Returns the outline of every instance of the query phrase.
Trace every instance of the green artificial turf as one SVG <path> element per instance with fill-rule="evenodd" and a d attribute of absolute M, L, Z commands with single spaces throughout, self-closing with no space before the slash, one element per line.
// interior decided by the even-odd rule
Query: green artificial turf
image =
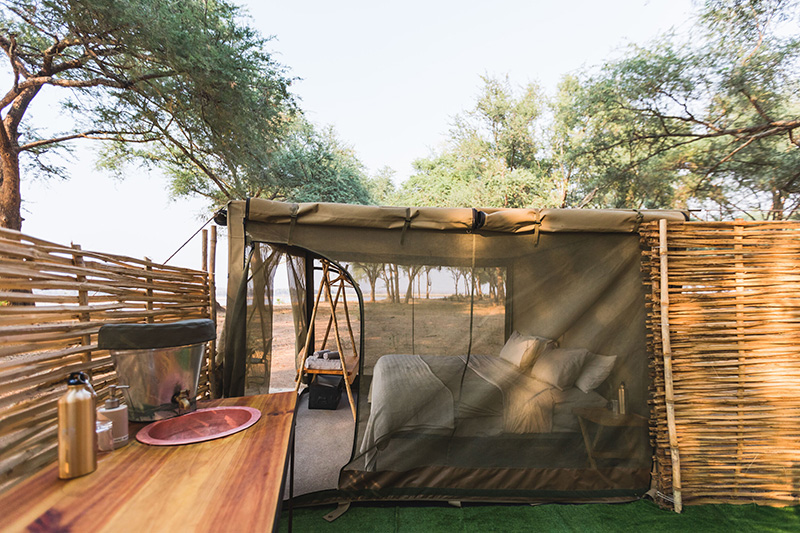
<path fill-rule="evenodd" d="M 774 508 L 754 505 L 710 505 L 688 506 L 679 514 L 658 508 L 653 502 L 644 501 L 622 504 L 551 504 L 535 506 L 466 504 L 460 508 L 442 504 L 353 504 L 346 513 L 330 524 L 322 518 L 336 506 L 293 509 L 293 532 L 426 532 L 518 532 L 534 531 L 557 532 L 684 532 L 800 532 L 800 507 Z M 288 513 L 283 512 L 279 531 L 288 531 Z"/>

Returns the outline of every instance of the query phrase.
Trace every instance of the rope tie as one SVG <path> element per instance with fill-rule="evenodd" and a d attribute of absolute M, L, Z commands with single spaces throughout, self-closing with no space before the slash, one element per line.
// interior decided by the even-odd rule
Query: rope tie
<path fill-rule="evenodd" d="M 402 245 L 404 244 L 406 232 L 409 227 L 410 227 L 411 223 L 411 209 L 406 207 L 406 212 L 404 225 L 402 229 L 400 243 Z"/>
<path fill-rule="evenodd" d="M 639 233 L 640 226 L 643 221 L 645 215 L 638 210 L 636 210 L 636 219 L 635 223 L 634 230 L 635 233 Z"/>
<path fill-rule="evenodd" d="M 290 214 L 290 223 L 288 235 L 287 240 L 287 245 L 292 245 L 292 239 L 293 233 L 297 220 L 299 208 L 299 204 L 292 204 Z"/>
<path fill-rule="evenodd" d="M 540 230 L 542 222 L 543 216 L 541 219 L 538 211 L 537 211 L 533 222 L 534 226 L 534 246 L 538 246 L 539 242 L 540 234 Z"/>

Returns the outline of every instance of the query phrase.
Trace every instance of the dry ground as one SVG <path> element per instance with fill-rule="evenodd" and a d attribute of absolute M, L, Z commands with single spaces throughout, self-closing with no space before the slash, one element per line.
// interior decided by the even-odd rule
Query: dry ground
<path fill-rule="evenodd" d="M 470 305 L 469 300 L 434 299 L 428 300 L 423 299 L 407 304 L 382 301 L 365 303 L 365 373 L 369 373 L 379 357 L 388 353 L 416 353 L 430 355 L 456 355 L 466 353 L 469 347 Z M 273 353 L 269 391 L 293 389 L 295 384 L 295 342 L 291 308 L 287 306 L 275 306 L 273 318 Z M 504 308 L 487 300 L 475 301 L 471 353 L 497 354 L 502 347 L 504 339 Z M 316 322 L 316 348 L 321 347 L 330 314 L 326 306 L 321 305 Z M 349 353 L 352 349 L 347 323 L 342 313 L 337 309 L 338 325 L 344 351 Z M 356 305 L 349 304 L 353 337 L 358 345 L 360 324 Z M 264 384 L 251 379 L 247 388 L 253 388 L 253 392 L 267 392 Z M 331 327 L 326 347 L 330 349 L 336 349 L 334 333 Z"/>

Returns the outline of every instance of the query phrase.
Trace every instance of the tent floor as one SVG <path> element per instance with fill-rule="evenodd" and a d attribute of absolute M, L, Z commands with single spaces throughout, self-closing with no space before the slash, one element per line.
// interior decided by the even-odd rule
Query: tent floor
<path fill-rule="evenodd" d="M 295 436 L 294 496 L 298 496 L 319 491 L 337 489 L 340 469 L 349 461 L 353 445 L 354 423 L 347 397 L 344 393 L 336 410 L 308 409 L 308 393 L 300 395 L 297 408 Z M 287 481 L 286 492 L 287 499 L 289 489 Z"/>

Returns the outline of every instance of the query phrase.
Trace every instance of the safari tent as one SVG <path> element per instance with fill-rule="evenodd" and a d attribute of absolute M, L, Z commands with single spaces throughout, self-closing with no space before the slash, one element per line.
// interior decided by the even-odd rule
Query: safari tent
<path fill-rule="evenodd" d="M 341 373 L 355 417 L 353 446 L 349 462 L 340 469 L 337 499 L 358 500 L 405 499 L 500 501 L 618 501 L 638 498 L 651 488 L 652 450 L 648 430 L 650 413 L 645 288 L 641 266 L 640 225 L 653 220 L 686 221 L 683 211 L 376 207 L 317 203 L 294 204 L 252 199 L 228 204 L 229 274 L 224 359 L 224 395 L 241 396 L 254 365 L 269 364 L 272 350 L 275 277 L 278 268 L 286 269 L 293 316 L 295 365 L 305 386 L 324 371 L 313 371 L 308 360 L 328 354 L 341 362 L 327 374 Z"/>

